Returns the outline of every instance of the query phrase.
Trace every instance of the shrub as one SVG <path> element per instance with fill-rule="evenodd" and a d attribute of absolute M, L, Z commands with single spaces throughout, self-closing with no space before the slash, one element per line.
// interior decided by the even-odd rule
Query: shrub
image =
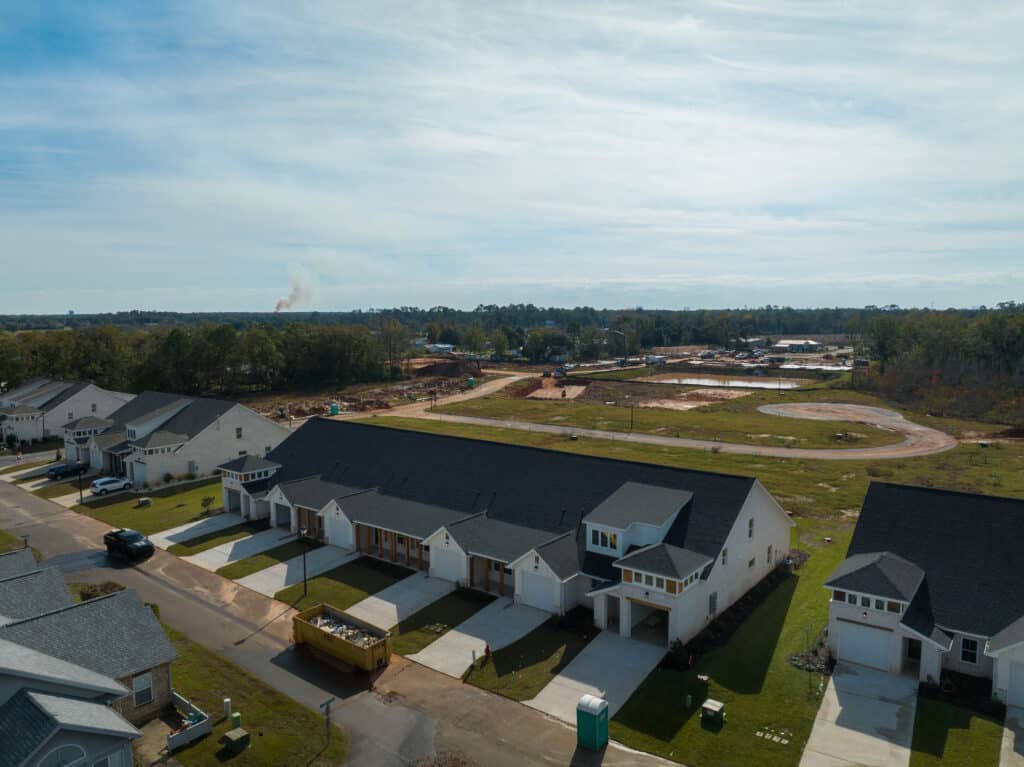
<path fill-rule="evenodd" d="M 171 483 L 174 479 L 173 473 L 167 472 L 162 477 L 164 483 L 167 484 Z"/>
<path fill-rule="evenodd" d="M 118 583 L 111 581 L 107 581 L 97 584 L 83 584 L 79 592 L 82 601 L 86 601 L 123 590 L 125 587 Z"/>
<path fill-rule="evenodd" d="M 197 476 L 195 472 L 189 472 L 184 475 L 185 480 L 190 481 L 197 479 Z"/>
<path fill-rule="evenodd" d="M 204 496 L 201 501 L 201 507 L 203 508 L 204 512 L 208 512 L 215 500 L 215 496 Z"/>

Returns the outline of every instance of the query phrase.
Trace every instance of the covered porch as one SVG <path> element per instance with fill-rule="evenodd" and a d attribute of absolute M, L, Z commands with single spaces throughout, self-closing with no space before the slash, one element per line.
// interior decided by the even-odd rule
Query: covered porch
<path fill-rule="evenodd" d="M 424 545 L 423 540 L 400 532 L 362 523 L 354 523 L 353 528 L 355 549 L 363 554 L 423 571 L 429 569 L 429 546 Z"/>
<path fill-rule="evenodd" d="M 625 594 L 621 588 L 615 587 L 592 593 L 594 604 L 594 623 L 597 628 L 614 632 L 625 638 L 632 638 L 667 647 L 671 640 L 671 606 Z"/>
<path fill-rule="evenodd" d="M 515 579 L 513 571 L 508 567 L 509 563 L 486 557 L 471 554 L 469 558 L 467 587 L 478 589 L 488 593 L 495 593 L 501 596 L 514 597 L 515 587 Z"/>

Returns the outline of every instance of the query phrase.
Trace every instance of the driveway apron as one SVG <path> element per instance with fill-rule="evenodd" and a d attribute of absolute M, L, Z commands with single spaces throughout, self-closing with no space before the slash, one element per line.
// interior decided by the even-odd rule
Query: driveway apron
<path fill-rule="evenodd" d="M 237 583 L 272 598 L 276 593 L 290 585 L 301 582 L 303 578 L 303 559 L 301 555 L 281 563 L 276 564 L 240 579 Z M 359 558 L 362 553 L 349 551 L 333 546 L 325 546 L 308 552 L 306 559 L 307 575 L 311 578 Z"/>
<path fill-rule="evenodd" d="M 220 545 L 184 559 L 208 570 L 214 571 L 233 562 L 249 557 L 296 539 L 296 535 L 278 528 L 272 528 L 256 534 Z"/>
<path fill-rule="evenodd" d="M 1007 708 L 1001 747 L 1000 767 L 1024 767 L 1024 709 L 1012 706 Z"/>
<path fill-rule="evenodd" d="M 154 545 L 160 548 L 166 549 L 175 544 L 179 543 L 228 528 L 242 523 L 242 518 L 238 513 L 224 512 L 201 520 L 187 523 L 149 536 Z"/>
<path fill-rule="evenodd" d="M 456 589 L 454 583 L 422 573 L 415 573 L 352 606 L 346 612 L 377 627 L 388 629 Z"/>

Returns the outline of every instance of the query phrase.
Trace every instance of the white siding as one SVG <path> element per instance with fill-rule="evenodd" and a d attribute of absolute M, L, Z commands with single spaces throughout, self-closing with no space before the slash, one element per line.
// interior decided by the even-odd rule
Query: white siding
<path fill-rule="evenodd" d="M 353 525 L 335 501 L 330 501 L 320 514 L 324 520 L 324 528 L 328 543 L 332 545 L 344 548 L 354 548 L 354 542 Z"/>
<path fill-rule="evenodd" d="M 1024 688 L 1024 644 L 1004 650 L 993 663 L 993 696 L 1011 705 L 1024 706 L 1024 697 L 1020 703 L 1010 703 L 1009 695 L 1011 691 L 1011 681 L 1015 685 L 1020 685 Z M 1021 689 L 1019 694 L 1024 696 L 1024 689 Z"/>
<path fill-rule="evenodd" d="M 134 395 L 106 390 L 91 384 L 48 411 L 44 417 L 45 423 L 44 428 L 45 434 L 59 436 L 62 432 L 62 427 L 67 423 L 88 416 L 94 416 L 98 418 L 105 418 L 134 398 Z"/>
<path fill-rule="evenodd" d="M 449 538 L 449 542 L 445 544 L 445 532 L 442 530 L 425 539 L 424 543 L 430 547 L 430 575 L 454 582 L 460 585 L 466 585 L 468 581 L 468 564 L 469 560 L 466 554 L 458 545 L 453 538 Z"/>

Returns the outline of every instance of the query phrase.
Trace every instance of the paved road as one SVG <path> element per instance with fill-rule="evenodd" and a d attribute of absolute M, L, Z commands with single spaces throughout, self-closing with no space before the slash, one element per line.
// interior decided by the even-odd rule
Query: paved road
<path fill-rule="evenodd" d="M 606 765 L 610 767 L 669 764 L 653 757 L 613 747 L 601 756 L 576 751 L 573 731 L 521 705 L 462 684 L 429 669 L 400 660 L 370 687 L 367 678 L 336 673 L 294 652 L 290 643 L 291 608 L 159 550 L 143 565 L 128 567 L 110 565 L 98 544 L 108 526 L 30 494 L 13 485 L 0 482 L 0 527 L 16 535 L 29 534 L 31 545 L 43 553 L 48 563 L 62 567 L 69 580 L 96 582 L 113 579 L 137 590 L 146 601 L 160 604 L 162 620 L 203 645 L 226 656 L 282 692 L 314 710 L 328 697 L 338 697 L 333 718 L 352 734 L 352 765 L 408 765 L 442 750 L 467 753 L 482 765 L 501 767 L 528 764 Z"/>
<path fill-rule="evenodd" d="M 941 431 L 909 421 L 893 411 L 864 406 L 826 403 L 795 403 L 777 406 L 765 406 L 759 409 L 770 414 L 809 419 L 852 421 L 905 434 L 905 440 L 899 444 L 869 448 L 788 448 L 671 437 L 641 433 L 631 433 L 499 419 L 431 412 L 432 402 L 425 401 L 382 411 L 377 414 L 560 435 L 583 437 L 689 449 L 715 450 L 724 453 L 786 458 L 825 460 L 880 460 L 924 456 L 949 450 L 959 444 L 955 438 Z M 534 376 L 502 371 L 509 377 L 489 381 L 473 390 L 439 399 L 436 404 L 446 405 L 491 394 L 518 380 Z"/>

